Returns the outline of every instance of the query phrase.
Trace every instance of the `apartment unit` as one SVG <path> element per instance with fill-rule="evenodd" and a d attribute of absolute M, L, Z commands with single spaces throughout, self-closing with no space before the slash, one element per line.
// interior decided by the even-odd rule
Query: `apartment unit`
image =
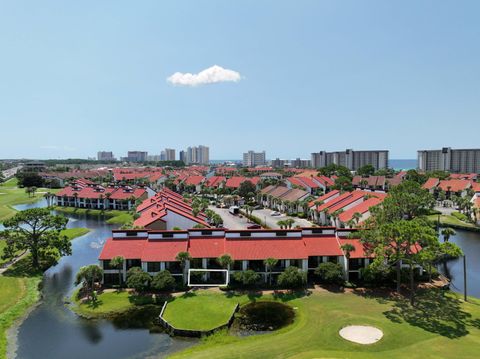
<path fill-rule="evenodd" d="M 185 159 L 185 163 L 188 165 L 193 164 L 199 164 L 208 165 L 210 161 L 209 158 L 209 147 L 201 145 L 197 146 L 187 148 Z"/>
<path fill-rule="evenodd" d="M 311 166 L 315 168 L 321 168 L 333 164 L 340 165 L 346 167 L 352 171 L 354 171 L 366 165 L 372 165 L 376 170 L 383 169 L 388 167 L 389 151 L 387 150 L 367 150 L 355 151 L 352 149 L 348 149 L 344 151 L 330 152 L 322 151 L 311 154 Z"/>
<path fill-rule="evenodd" d="M 264 166 L 267 164 L 266 161 L 266 153 L 265 151 L 259 152 L 255 152 L 251 150 L 243 154 L 243 166 L 245 167 L 249 167 Z"/>
<path fill-rule="evenodd" d="M 176 153 L 175 149 L 167 148 L 164 150 L 165 156 L 165 161 L 175 161 L 176 157 Z"/>
<path fill-rule="evenodd" d="M 260 274 L 266 283 L 269 274 L 263 260 L 274 257 L 278 262 L 271 272 L 275 278 L 288 267 L 294 266 L 305 272 L 313 272 L 320 263 L 329 261 L 339 263 L 347 270 L 347 259 L 341 247 L 348 242 L 356 248 L 351 254 L 348 267 L 351 278 L 359 278 L 360 268 L 368 266 L 371 258 L 358 239 L 349 239 L 350 230 L 342 230 L 331 227 L 318 227 L 286 230 L 235 230 L 213 229 L 193 229 L 178 231 L 134 230 L 112 230 L 112 237 L 107 239 L 99 257 L 100 265 L 104 270 L 104 284 L 118 283 L 118 270 L 110 266 L 110 260 L 116 256 L 122 256 L 126 259 L 122 271 L 124 280 L 129 269 L 136 266 L 153 275 L 162 270 L 168 270 L 180 280 L 186 281 L 186 275 L 189 269 L 221 269 L 216 258 L 226 254 L 230 255 L 235 262 L 227 269 L 232 274 L 238 271 L 252 270 Z M 176 257 L 179 252 L 188 252 L 191 258 L 183 269 Z"/>
<path fill-rule="evenodd" d="M 97 160 L 100 161 L 115 161 L 115 159 L 113 153 L 114 152 L 108 151 L 100 151 L 98 152 L 97 153 Z"/>
<path fill-rule="evenodd" d="M 434 171 L 438 170 L 442 171 L 446 171 L 454 173 L 473 173 L 477 174 L 480 173 L 480 149 L 453 149 L 449 147 L 445 147 L 437 150 L 418 150 L 418 169 L 422 171 Z"/>
<path fill-rule="evenodd" d="M 104 187 L 87 180 L 78 180 L 66 187 L 56 194 L 56 205 L 61 206 L 95 209 L 124 210 L 129 210 L 133 208 L 137 200 L 145 200 L 149 196 L 146 188 L 126 186 L 114 186 Z"/>

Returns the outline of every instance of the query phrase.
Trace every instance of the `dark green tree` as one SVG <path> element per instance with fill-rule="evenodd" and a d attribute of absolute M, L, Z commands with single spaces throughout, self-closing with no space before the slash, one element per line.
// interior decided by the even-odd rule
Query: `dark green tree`
<path fill-rule="evenodd" d="M 306 273 L 302 271 L 298 268 L 294 266 L 289 266 L 291 267 L 286 268 L 284 272 L 281 273 L 278 277 L 278 285 L 282 287 L 292 289 L 299 288 L 305 285 L 306 281 Z"/>
<path fill-rule="evenodd" d="M 153 277 L 151 281 L 151 287 L 156 290 L 160 291 L 164 291 L 173 290 L 175 286 L 175 280 L 174 278 L 168 270 L 164 270 L 159 272 L 154 276 Z"/>

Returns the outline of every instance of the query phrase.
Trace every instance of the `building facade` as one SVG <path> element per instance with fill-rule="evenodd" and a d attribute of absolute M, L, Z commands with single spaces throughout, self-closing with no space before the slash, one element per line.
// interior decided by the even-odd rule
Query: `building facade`
<path fill-rule="evenodd" d="M 383 169 L 388 167 L 389 154 L 389 150 L 369 150 L 355 151 L 352 149 L 348 149 L 344 151 L 328 152 L 322 151 L 311 154 L 311 166 L 315 168 L 321 168 L 333 164 L 346 167 L 352 171 L 354 171 L 366 165 L 372 165 L 376 170 Z"/>
<path fill-rule="evenodd" d="M 115 159 L 113 153 L 114 152 L 108 151 L 99 151 L 97 154 L 97 160 L 100 161 L 114 161 Z"/>
<path fill-rule="evenodd" d="M 480 149 L 453 149 L 445 146 L 444 148 L 436 150 L 418 150 L 418 169 L 422 171 L 446 171 L 454 173 L 480 173 Z"/>
<path fill-rule="evenodd" d="M 168 161 L 175 161 L 176 157 L 176 154 L 175 149 L 166 148 L 164 151 L 165 151 L 165 160 Z"/>
<path fill-rule="evenodd" d="M 149 152 L 143 151 L 128 151 L 126 159 L 129 162 L 143 162 L 147 161 L 148 153 Z"/>
<path fill-rule="evenodd" d="M 193 164 L 197 164 L 208 165 L 210 161 L 209 160 L 209 147 L 201 145 L 197 146 L 187 148 L 186 155 L 186 159 L 185 163 L 188 165 Z"/>
<path fill-rule="evenodd" d="M 259 152 L 255 152 L 251 150 L 243 154 L 243 166 L 246 167 L 265 166 L 266 164 L 266 153 L 265 151 Z"/>

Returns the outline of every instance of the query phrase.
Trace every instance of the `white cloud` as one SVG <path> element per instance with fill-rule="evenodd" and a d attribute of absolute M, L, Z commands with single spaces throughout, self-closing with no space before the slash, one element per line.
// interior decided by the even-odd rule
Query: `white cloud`
<path fill-rule="evenodd" d="M 167 82 L 168 82 L 174 85 L 185 86 L 190 86 L 192 87 L 207 84 L 217 83 L 224 82 L 237 82 L 242 79 L 241 74 L 233 70 L 225 69 L 217 65 L 215 65 L 196 74 L 189 73 L 185 73 L 177 72 L 167 78 Z"/>

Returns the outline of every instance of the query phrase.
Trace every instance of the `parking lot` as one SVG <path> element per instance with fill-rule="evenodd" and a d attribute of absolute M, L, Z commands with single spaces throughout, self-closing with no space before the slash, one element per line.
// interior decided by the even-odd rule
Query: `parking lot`
<path fill-rule="evenodd" d="M 217 208 L 214 206 L 209 206 L 209 208 L 222 217 L 224 224 L 223 224 L 225 228 L 232 229 L 247 229 L 248 226 L 253 224 L 248 222 L 246 218 L 242 216 L 236 215 L 231 214 L 228 210 L 228 208 Z"/>
<path fill-rule="evenodd" d="M 295 221 L 294 227 L 298 226 L 303 227 L 308 227 L 313 226 L 311 222 L 305 219 L 287 216 L 283 214 L 279 216 L 272 216 L 271 213 L 274 212 L 270 209 L 260 209 L 253 211 L 253 215 L 257 217 L 264 223 L 266 222 L 267 226 L 271 228 L 279 228 L 277 222 L 281 220 L 285 220 L 291 218 Z"/>

